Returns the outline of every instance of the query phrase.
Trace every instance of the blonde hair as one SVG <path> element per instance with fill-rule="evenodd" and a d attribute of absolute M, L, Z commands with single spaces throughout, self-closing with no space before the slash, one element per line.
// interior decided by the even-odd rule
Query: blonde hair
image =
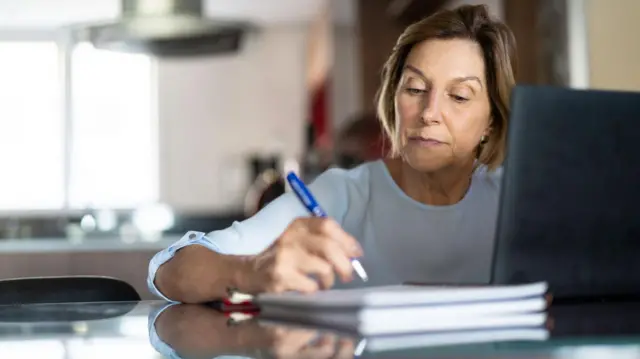
<path fill-rule="evenodd" d="M 378 117 L 391 143 L 391 155 L 396 157 L 399 153 L 396 135 L 395 96 L 407 56 L 415 45 L 424 41 L 434 39 L 465 39 L 473 41 L 480 46 L 485 63 L 487 84 L 491 110 L 491 131 L 487 139 L 480 144 L 477 155 L 478 161 L 492 170 L 500 166 L 505 158 L 505 147 L 509 114 L 509 97 L 515 82 L 515 74 L 517 63 L 515 38 L 512 32 L 504 23 L 491 19 L 485 5 L 465 5 L 451 10 L 442 10 L 409 26 L 399 38 L 382 70 L 382 82 L 376 97 Z"/>

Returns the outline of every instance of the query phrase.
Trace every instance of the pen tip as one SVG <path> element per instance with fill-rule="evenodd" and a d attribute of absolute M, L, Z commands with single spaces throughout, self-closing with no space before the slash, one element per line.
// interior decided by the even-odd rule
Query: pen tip
<path fill-rule="evenodd" d="M 360 278 L 365 282 L 369 281 L 368 280 L 368 276 L 362 265 L 358 260 L 355 259 L 351 261 L 354 269 Z"/>

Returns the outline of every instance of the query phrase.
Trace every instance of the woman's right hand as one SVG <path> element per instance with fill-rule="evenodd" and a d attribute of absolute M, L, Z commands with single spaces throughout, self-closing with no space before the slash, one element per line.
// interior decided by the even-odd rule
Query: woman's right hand
<path fill-rule="evenodd" d="M 295 219 L 277 240 L 263 252 L 250 259 L 252 292 L 276 292 L 295 291 L 308 293 L 332 287 L 335 281 L 335 273 L 339 276 L 343 282 L 351 281 L 353 277 L 353 270 L 350 259 L 363 256 L 362 250 L 358 242 L 341 228 L 339 224 L 330 218 L 308 217 Z"/>

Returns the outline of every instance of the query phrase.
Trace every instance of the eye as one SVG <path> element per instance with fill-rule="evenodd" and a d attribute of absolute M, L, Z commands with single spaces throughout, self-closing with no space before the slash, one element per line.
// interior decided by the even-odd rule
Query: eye
<path fill-rule="evenodd" d="M 415 88 L 406 88 L 405 91 L 410 94 L 413 95 L 420 95 L 426 92 L 426 90 Z"/>
<path fill-rule="evenodd" d="M 456 102 L 461 103 L 467 102 L 470 99 L 457 95 L 453 95 L 453 94 L 449 96 Z"/>

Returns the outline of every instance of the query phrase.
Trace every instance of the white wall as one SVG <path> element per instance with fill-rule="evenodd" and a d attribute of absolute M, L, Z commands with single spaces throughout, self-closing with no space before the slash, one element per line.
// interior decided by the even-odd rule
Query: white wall
<path fill-rule="evenodd" d="M 589 63 L 589 84 L 592 88 L 640 91 L 640 23 L 637 18 L 640 14 L 640 0 L 613 0 L 609 1 L 597 0 L 585 0 L 586 4 Z"/>
<path fill-rule="evenodd" d="M 281 150 L 285 155 L 298 157 L 301 153 L 303 141 L 303 124 L 307 116 L 306 64 L 305 60 L 307 25 L 271 26 L 248 38 L 241 53 L 229 56 L 183 60 L 161 60 L 158 65 L 159 113 L 161 199 L 178 210 L 194 212 L 226 211 L 240 206 L 248 184 L 249 168 L 246 159 L 249 154 Z"/>
<path fill-rule="evenodd" d="M 586 5 L 587 0 L 566 0 L 567 10 L 568 60 L 570 87 L 581 89 L 589 88 L 589 62 L 588 43 L 589 39 L 587 30 Z"/>

